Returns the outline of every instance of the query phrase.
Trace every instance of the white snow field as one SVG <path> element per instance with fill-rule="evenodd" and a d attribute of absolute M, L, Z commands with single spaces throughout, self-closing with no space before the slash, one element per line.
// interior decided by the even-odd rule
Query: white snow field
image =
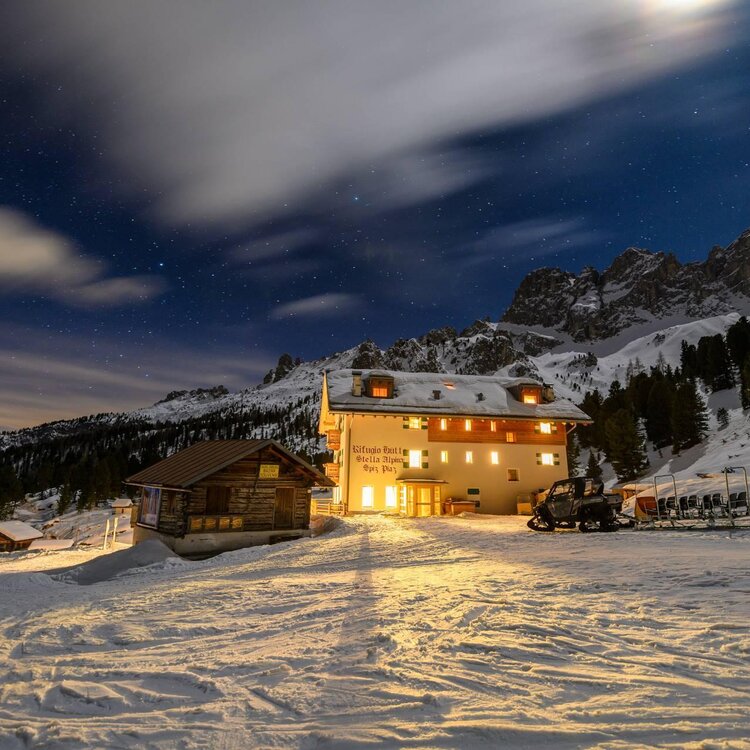
<path fill-rule="evenodd" d="M 242 550 L 197 563 L 167 557 L 146 568 L 132 568 L 122 552 L 122 574 L 109 564 L 109 579 L 86 586 L 63 582 L 41 572 L 100 556 L 102 551 L 7 556 L 0 564 L 0 749 L 13 748 L 445 748 L 750 748 L 750 532 L 621 531 L 615 534 L 532 533 L 520 517 L 471 516 L 460 518 L 396 519 L 369 517 L 346 519 L 329 535 L 280 545 Z"/>

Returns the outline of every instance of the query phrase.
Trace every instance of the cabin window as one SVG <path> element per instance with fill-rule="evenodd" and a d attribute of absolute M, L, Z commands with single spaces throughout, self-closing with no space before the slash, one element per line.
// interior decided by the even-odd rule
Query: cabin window
<path fill-rule="evenodd" d="M 490 455 L 492 465 L 499 465 L 499 452 L 495 451 L 492 451 Z"/>
<path fill-rule="evenodd" d="M 205 515 L 217 515 L 224 514 L 229 512 L 229 507 L 231 488 L 220 486 L 208 486 L 206 492 L 206 504 Z"/>
<path fill-rule="evenodd" d="M 376 398 L 392 398 L 394 386 L 393 378 L 382 376 L 371 376 L 367 382 L 367 395 Z"/>
<path fill-rule="evenodd" d="M 468 465 L 473 463 L 473 451 L 466 451 L 465 456 L 465 461 Z"/>
<path fill-rule="evenodd" d="M 422 454 L 421 450 L 409 450 L 408 455 L 408 460 L 409 468 L 421 468 L 422 458 Z"/>
<path fill-rule="evenodd" d="M 425 417 L 402 417 L 402 425 L 404 429 L 419 430 L 428 430 L 428 419 Z"/>
<path fill-rule="evenodd" d="M 441 417 L 440 422 L 440 430 L 442 431 L 446 431 L 447 429 L 447 419 Z"/>
<path fill-rule="evenodd" d="M 440 454 L 441 462 L 442 463 L 448 463 L 448 451 L 446 450 L 442 450 Z"/>
<path fill-rule="evenodd" d="M 517 441 L 515 432 L 509 432 L 506 432 L 506 442 L 509 443 L 516 443 Z"/>
<path fill-rule="evenodd" d="M 465 431 L 471 431 L 472 429 L 472 420 L 470 419 L 466 419 L 465 422 Z"/>
<path fill-rule="evenodd" d="M 537 453 L 537 464 L 547 466 L 554 466 L 559 465 L 560 461 L 559 458 L 559 454 L 555 453 Z"/>
<path fill-rule="evenodd" d="M 386 508 L 397 508 L 397 487 L 393 486 L 386 486 L 385 491 L 385 504 Z"/>
<path fill-rule="evenodd" d="M 162 506 L 164 514 L 173 515 L 175 511 L 177 493 L 173 491 L 168 491 L 163 494 L 163 502 Z"/>
<path fill-rule="evenodd" d="M 520 477 L 519 470 L 514 468 L 508 468 L 507 471 L 507 482 L 516 482 L 520 481 Z"/>
<path fill-rule="evenodd" d="M 539 425 L 539 431 L 543 434 L 551 434 L 552 430 L 552 425 L 548 422 L 540 422 Z"/>
<path fill-rule="evenodd" d="M 362 486 L 362 508 L 372 508 L 374 503 L 374 490 L 373 486 Z"/>
<path fill-rule="evenodd" d="M 490 428 L 491 432 L 496 432 L 497 430 L 497 424 L 494 420 L 490 422 Z"/>

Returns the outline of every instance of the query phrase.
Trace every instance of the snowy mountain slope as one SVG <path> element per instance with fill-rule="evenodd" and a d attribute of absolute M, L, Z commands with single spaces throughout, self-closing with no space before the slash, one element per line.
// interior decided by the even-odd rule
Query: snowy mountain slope
<path fill-rule="evenodd" d="M 656 365 L 660 358 L 674 369 L 680 365 L 681 344 L 683 340 L 695 344 L 704 336 L 726 333 L 727 329 L 740 318 L 737 312 L 671 326 L 628 341 L 622 347 L 603 356 L 589 356 L 591 349 L 581 344 L 573 344 L 571 348 L 561 347 L 530 359 L 542 379 L 554 385 L 556 393 L 562 397 L 578 402 L 586 391 L 597 388 L 605 395 L 613 381 L 617 380 L 624 385 L 628 368 L 638 361 L 646 370 Z"/>
<path fill-rule="evenodd" d="M 329 356 L 295 365 L 286 354 L 288 366 L 269 374 L 269 382 L 231 394 L 221 387 L 174 393 L 156 404 L 124 414 L 102 414 L 0 434 L 0 449 L 19 467 L 74 451 L 85 452 L 92 441 L 108 450 L 133 442 L 132 455 L 164 455 L 199 439 L 227 437 L 276 437 L 312 458 L 325 449 L 316 431 L 323 371 L 351 367 L 536 377 L 555 386 L 558 395 L 578 402 L 593 387 L 606 393 L 614 379 L 625 382 L 629 363 L 652 367 L 660 356 L 673 367 L 678 366 L 681 341 L 695 343 L 703 336 L 724 332 L 748 306 L 750 290 L 750 230 L 726 249 L 714 248 L 705 263 L 680 264 L 674 257 L 630 248 L 602 273 L 586 268 L 578 277 L 555 268 L 532 272 L 522 284 L 502 322 L 477 321 L 459 333 L 449 325 L 412 339 L 399 339 L 384 350 L 370 341 Z M 597 337 L 587 341 L 584 330 Z"/>

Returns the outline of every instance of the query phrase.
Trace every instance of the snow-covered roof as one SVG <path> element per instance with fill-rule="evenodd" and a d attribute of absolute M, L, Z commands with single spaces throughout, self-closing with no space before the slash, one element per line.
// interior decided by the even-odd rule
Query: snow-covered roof
<path fill-rule="evenodd" d="M 0 522 L 0 534 L 14 541 L 22 541 L 39 538 L 43 536 L 42 532 L 27 524 L 21 521 L 12 520 Z"/>
<path fill-rule="evenodd" d="M 560 398 L 550 403 L 526 404 L 517 400 L 509 389 L 524 385 L 540 387 L 539 382 L 525 378 L 505 378 L 494 376 L 463 375 L 373 370 L 359 370 L 345 369 L 326 373 L 328 408 L 332 412 L 385 413 L 408 415 L 448 415 L 486 417 L 510 417 L 522 419 L 560 419 L 574 421 L 591 421 L 590 417 L 570 401 Z M 393 398 L 378 398 L 352 395 L 352 374 L 360 371 L 364 381 L 371 375 L 392 377 L 394 381 Z M 440 397 L 436 399 L 433 392 L 440 390 Z"/>
<path fill-rule="evenodd" d="M 116 508 L 127 508 L 133 506 L 133 501 L 129 498 L 118 498 L 111 502 L 111 507 Z"/>
<path fill-rule="evenodd" d="M 31 543 L 28 549 L 31 551 L 38 550 L 58 550 L 71 549 L 75 543 L 75 539 L 37 539 Z"/>

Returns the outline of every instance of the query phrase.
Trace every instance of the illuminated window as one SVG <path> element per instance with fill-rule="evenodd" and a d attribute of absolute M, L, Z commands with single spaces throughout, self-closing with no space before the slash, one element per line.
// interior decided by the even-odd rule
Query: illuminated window
<path fill-rule="evenodd" d="M 499 453 L 496 451 L 492 451 L 491 454 L 491 464 L 496 465 L 500 464 L 499 463 Z"/>
<path fill-rule="evenodd" d="M 515 443 L 516 441 L 516 433 L 514 432 L 506 432 L 506 442 L 509 443 Z"/>
<path fill-rule="evenodd" d="M 413 429 L 416 430 L 421 429 L 421 418 L 417 417 L 409 417 L 408 423 L 409 429 Z"/>
<path fill-rule="evenodd" d="M 387 486 L 385 489 L 385 504 L 386 508 L 397 508 L 397 488 L 394 486 Z"/>
<path fill-rule="evenodd" d="M 466 451 L 465 456 L 465 460 L 467 464 L 472 464 L 473 462 L 473 452 L 471 451 Z"/>
<path fill-rule="evenodd" d="M 535 393 L 525 393 L 523 396 L 523 403 L 528 404 L 538 404 L 538 398 Z"/>
<path fill-rule="evenodd" d="M 472 420 L 470 419 L 466 419 L 465 422 L 465 431 L 471 431 L 472 429 Z"/>
<path fill-rule="evenodd" d="M 554 454 L 550 453 L 541 453 L 541 464 L 546 466 L 550 466 L 554 465 Z"/>
<path fill-rule="evenodd" d="M 384 386 L 372 386 L 371 389 L 371 396 L 375 398 L 388 398 L 389 393 L 388 392 L 388 388 Z"/>
<path fill-rule="evenodd" d="M 440 454 L 441 462 L 442 463 L 448 463 L 448 451 L 446 450 L 442 450 Z"/>
<path fill-rule="evenodd" d="M 447 430 L 447 419 L 441 417 L 440 422 L 440 430 L 444 431 Z"/>
<path fill-rule="evenodd" d="M 497 430 L 497 424 L 494 420 L 490 422 L 490 428 L 492 432 L 496 432 Z"/>
<path fill-rule="evenodd" d="M 443 384 L 447 389 L 454 390 L 455 388 L 455 384 L 452 382 L 444 382 Z"/>
<path fill-rule="evenodd" d="M 542 434 L 551 434 L 552 430 L 552 426 L 551 423 L 547 422 L 542 422 L 540 423 L 539 424 L 539 429 Z"/>
<path fill-rule="evenodd" d="M 422 462 L 422 451 L 418 450 L 409 450 L 408 455 L 408 460 L 409 468 L 421 468 Z"/>
<path fill-rule="evenodd" d="M 362 486 L 362 508 L 372 508 L 374 500 L 374 488 L 371 486 Z"/>
<path fill-rule="evenodd" d="M 520 481 L 519 474 L 519 469 L 513 469 L 509 468 L 507 471 L 507 482 L 516 482 Z"/>

